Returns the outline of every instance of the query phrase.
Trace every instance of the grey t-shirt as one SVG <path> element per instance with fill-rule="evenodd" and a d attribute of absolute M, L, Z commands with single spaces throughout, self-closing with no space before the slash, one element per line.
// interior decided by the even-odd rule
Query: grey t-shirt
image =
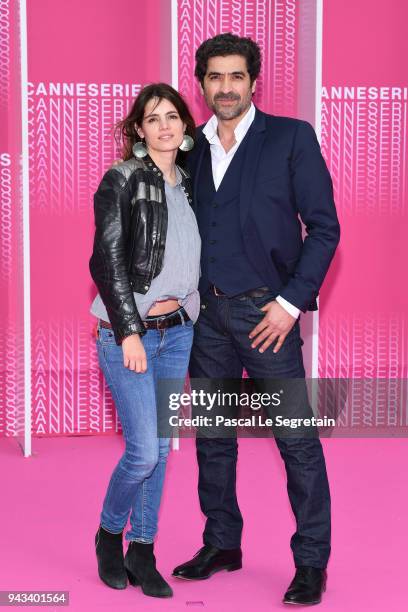
<path fill-rule="evenodd" d="M 153 279 L 147 294 L 133 293 L 138 311 L 142 319 L 146 317 L 148 312 L 156 300 L 164 300 L 172 297 L 178 299 L 180 305 L 184 307 L 191 319 L 195 322 L 198 317 L 200 309 L 200 296 L 197 288 L 200 274 L 200 263 L 201 241 L 195 216 L 183 190 L 180 172 L 176 166 L 176 185 L 172 186 L 165 180 L 165 192 L 168 211 L 168 224 L 163 265 L 161 272 Z M 91 313 L 102 320 L 109 322 L 107 312 L 99 293 L 95 298 L 90 309 Z"/>

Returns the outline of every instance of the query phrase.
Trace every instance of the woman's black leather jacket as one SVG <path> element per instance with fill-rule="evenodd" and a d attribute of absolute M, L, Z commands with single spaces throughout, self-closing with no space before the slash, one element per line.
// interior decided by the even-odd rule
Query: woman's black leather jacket
<path fill-rule="evenodd" d="M 143 335 L 146 331 L 135 303 L 133 292 L 145 294 L 149 288 L 152 280 L 162 270 L 168 221 L 163 174 L 148 155 L 142 159 L 132 158 L 113 167 L 106 172 L 94 196 L 95 232 L 93 251 L 89 264 L 90 271 L 107 311 L 117 345 L 127 336 L 136 333 Z M 182 177 L 182 185 L 191 206 L 192 202 L 191 184 L 187 172 L 179 167 Z"/>

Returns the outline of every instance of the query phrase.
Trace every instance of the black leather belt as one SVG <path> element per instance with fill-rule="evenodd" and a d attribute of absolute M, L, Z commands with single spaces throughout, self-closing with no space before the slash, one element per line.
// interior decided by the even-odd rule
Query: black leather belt
<path fill-rule="evenodd" d="M 270 292 L 269 288 L 265 286 L 259 287 L 237 295 L 233 296 L 234 298 L 237 297 L 237 298 L 246 296 L 249 297 L 261 297 Z M 223 296 L 227 297 L 228 296 L 214 285 L 211 285 L 209 290 L 217 296 Z"/>
<path fill-rule="evenodd" d="M 148 317 L 143 321 L 143 323 L 146 329 L 164 329 L 179 325 L 186 321 L 191 320 L 184 308 L 183 306 L 176 311 L 163 315 Z M 112 329 L 111 324 L 100 319 L 100 326 L 104 328 Z"/>

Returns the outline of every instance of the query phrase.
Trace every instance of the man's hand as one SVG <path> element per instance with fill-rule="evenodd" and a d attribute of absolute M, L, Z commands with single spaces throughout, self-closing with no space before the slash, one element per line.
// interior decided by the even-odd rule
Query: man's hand
<path fill-rule="evenodd" d="M 278 352 L 289 332 L 295 323 L 297 319 L 292 316 L 277 302 L 273 300 L 261 308 L 266 314 L 260 323 L 254 327 L 249 336 L 250 339 L 255 338 L 251 345 L 253 349 L 263 342 L 259 352 L 264 352 L 272 343 L 277 338 L 279 339 L 273 350 L 274 353 Z"/>
<path fill-rule="evenodd" d="M 123 339 L 122 344 L 123 358 L 125 367 L 138 373 L 145 373 L 147 369 L 147 359 L 143 343 L 139 335 L 140 334 L 133 334 Z"/>

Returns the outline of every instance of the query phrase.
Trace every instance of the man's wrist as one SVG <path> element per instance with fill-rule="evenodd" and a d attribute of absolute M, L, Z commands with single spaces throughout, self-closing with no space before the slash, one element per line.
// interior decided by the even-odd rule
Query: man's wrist
<path fill-rule="evenodd" d="M 296 319 L 299 317 L 300 311 L 298 308 L 283 298 L 282 296 L 278 295 L 276 298 L 276 300 L 282 308 L 284 308 L 290 315 Z"/>

